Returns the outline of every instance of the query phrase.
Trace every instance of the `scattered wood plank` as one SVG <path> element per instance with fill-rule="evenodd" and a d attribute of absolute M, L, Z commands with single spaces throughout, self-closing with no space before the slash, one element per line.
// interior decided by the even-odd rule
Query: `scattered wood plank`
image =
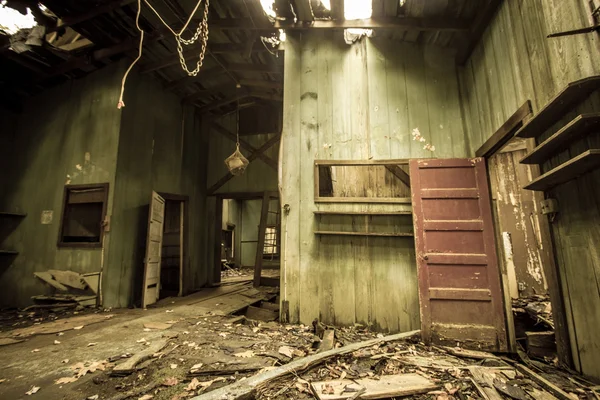
<path fill-rule="evenodd" d="M 274 311 L 253 306 L 249 306 L 247 310 L 245 315 L 247 319 L 259 320 L 267 322 L 274 321 L 277 319 L 278 314 Z"/>
<path fill-rule="evenodd" d="M 53 334 L 73 329 L 80 326 L 85 326 L 105 321 L 113 317 L 113 314 L 103 315 L 105 314 L 92 314 L 90 315 L 78 316 L 42 324 L 14 330 L 6 333 L 3 337 L 24 338 L 36 335 L 47 334 Z"/>
<path fill-rule="evenodd" d="M 476 387 L 480 392 L 483 397 L 490 400 L 504 400 L 504 397 L 498 393 L 494 387 L 495 373 L 499 371 L 497 369 L 485 367 L 471 366 L 467 368 L 473 376 L 473 380 L 477 383 Z"/>
<path fill-rule="evenodd" d="M 420 330 L 407 332 L 361 342 L 319 353 L 293 361 L 276 369 L 251 377 L 247 379 L 238 381 L 232 384 L 201 395 L 193 398 L 195 400 L 219 400 L 226 398 L 229 400 L 240 400 L 248 397 L 256 393 L 257 388 L 265 385 L 274 380 L 293 373 L 297 373 L 336 356 L 351 353 L 361 349 L 379 344 L 407 339 L 420 334 Z"/>
<path fill-rule="evenodd" d="M 189 372 L 188 375 L 189 377 L 208 376 L 225 376 L 238 374 L 249 373 L 255 372 L 265 368 L 265 365 L 240 365 L 233 368 L 214 369 L 210 369 L 194 370 L 194 372 Z"/>
<path fill-rule="evenodd" d="M 326 351 L 333 349 L 335 344 L 335 331 L 332 329 L 328 329 L 324 331 L 322 341 L 319 347 L 319 352 Z"/>
<path fill-rule="evenodd" d="M 529 376 L 530 378 L 541 386 L 545 389 L 549 391 L 560 400 L 573 400 L 579 398 L 575 395 L 571 396 L 566 392 L 561 389 L 546 379 L 525 366 L 517 363 L 516 368 L 517 370 L 525 375 Z"/>
<path fill-rule="evenodd" d="M 68 291 L 68 288 L 57 281 L 56 281 L 50 273 L 46 271 L 47 272 L 34 272 L 34 276 L 40 279 L 51 286 L 58 290 L 63 291 Z"/>
<path fill-rule="evenodd" d="M 319 400 L 339 400 L 352 398 L 358 392 L 364 389 L 364 391 L 360 396 L 361 399 L 379 399 L 406 396 L 425 393 L 439 388 L 439 386 L 429 379 L 414 373 L 409 374 L 389 375 L 382 376 L 377 380 L 372 379 L 344 380 L 315 382 L 311 384 L 313 392 Z M 330 394 L 333 388 L 334 393 Z"/>
<path fill-rule="evenodd" d="M 73 288 L 82 290 L 86 289 L 86 285 L 82 278 L 80 274 L 72 271 L 64 270 L 48 270 L 47 272 L 51 274 L 56 281 L 63 285 Z"/>
<path fill-rule="evenodd" d="M 149 359 L 153 358 L 155 354 L 161 351 L 167 344 L 167 340 L 158 340 L 160 341 L 153 342 L 142 351 L 125 360 L 124 362 L 119 364 L 115 367 L 111 373 L 112 376 L 123 376 L 128 375 L 136 371 L 136 365 L 137 365 Z"/>
<path fill-rule="evenodd" d="M 482 359 L 499 358 L 491 353 L 487 352 L 471 350 L 455 347 L 448 347 L 442 346 L 442 348 L 452 355 L 459 357 L 477 359 Z"/>

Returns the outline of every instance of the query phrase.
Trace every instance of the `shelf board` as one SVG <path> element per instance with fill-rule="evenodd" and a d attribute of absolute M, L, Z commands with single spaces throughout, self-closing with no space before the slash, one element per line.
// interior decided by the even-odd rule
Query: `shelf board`
<path fill-rule="evenodd" d="M 412 237 L 415 235 L 412 233 L 394 233 L 380 232 L 382 233 L 376 232 L 361 232 L 327 231 L 315 231 L 314 233 L 318 235 L 328 235 L 351 236 L 366 236 L 389 237 Z"/>
<path fill-rule="evenodd" d="M 0 217 L 26 217 L 27 214 L 23 213 L 7 212 L 1 212 L 0 210 Z"/>
<path fill-rule="evenodd" d="M 591 170 L 600 166 L 600 149 L 591 149 L 579 155 L 551 170 L 534 180 L 524 187 L 524 189 L 539 191 L 544 191 L 558 185 L 569 181 Z"/>
<path fill-rule="evenodd" d="M 576 139 L 594 131 L 600 130 L 600 113 L 593 113 L 591 114 L 584 114 L 578 116 L 561 129 L 539 145 L 528 154 L 521 159 L 520 163 L 525 164 L 540 164 L 549 159 L 549 158 L 565 148 Z"/>
<path fill-rule="evenodd" d="M 389 216 L 408 215 L 412 215 L 412 211 L 407 211 L 385 212 L 372 212 L 350 211 L 314 211 L 314 215 L 359 215 L 382 216 Z"/>
<path fill-rule="evenodd" d="M 522 138 L 530 138 L 537 137 L 545 131 L 552 125 L 563 117 L 566 111 L 582 101 L 594 91 L 600 88 L 600 76 L 594 76 L 575 81 L 570 83 L 523 126 L 515 135 Z"/>
<path fill-rule="evenodd" d="M 0 250 L 0 255 L 17 255 L 20 254 L 16 251 L 8 250 Z"/>

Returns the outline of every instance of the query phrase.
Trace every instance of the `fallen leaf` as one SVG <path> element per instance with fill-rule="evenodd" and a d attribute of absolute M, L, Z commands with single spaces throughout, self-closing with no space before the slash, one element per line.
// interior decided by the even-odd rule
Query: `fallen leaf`
<path fill-rule="evenodd" d="M 219 336 L 226 338 L 229 333 L 221 332 L 223 333 L 219 333 Z"/>
<path fill-rule="evenodd" d="M 166 379 L 165 380 L 163 383 L 164 386 L 173 386 L 178 384 L 179 382 L 177 378 L 174 377 L 170 377 Z"/>
<path fill-rule="evenodd" d="M 85 326 L 81 325 L 83 326 L 78 326 L 73 328 L 73 330 L 80 330 Z"/>
<path fill-rule="evenodd" d="M 31 395 L 37 393 L 40 389 L 40 387 L 34 386 L 29 390 L 29 391 L 24 394 L 29 395 Z"/>
<path fill-rule="evenodd" d="M 170 364 L 170 368 L 172 369 L 176 369 L 178 365 L 176 364 Z"/>
<path fill-rule="evenodd" d="M 99 399 L 99 395 L 98 394 L 91 396 L 87 397 L 87 400 L 97 400 Z"/>
<path fill-rule="evenodd" d="M 255 356 L 255 354 L 252 350 L 248 350 L 248 351 L 232 354 L 236 357 L 245 358 L 250 358 Z"/>
<path fill-rule="evenodd" d="M 175 310 L 166 310 L 166 313 L 171 313 Z"/>
<path fill-rule="evenodd" d="M 155 396 L 147 394 L 143 396 L 138 398 L 138 400 L 149 400 L 153 398 Z"/>
<path fill-rule="evenodd" d="M 294 350 L 294 349 L 288 346 L 281 346 L 278 351 L 279 353 L 284 355 L 290 358 L 293 358 Z"/>
<path fill-rule="evenodd" d="M 6 379 L 0 379 L 0 384 L 6 381 Z"/>
<path fill-rule="evenodd" d="M 65 359 L 61 361 L 63 362 L 62 363 L 66 364 L 67 363 L 69 362 L 69 359 Z"/>
<path fill-rule="evenodd" d="M 64 377 L 55 381 L 55 384 L 59 385 L 66 384 L 74 382 L 78 380 L 78 377 Z"/>
<path fill-rule="evenodd" d="M 200 364 L 196 364 L 191 367 L 190 372 L 193 373 L 197 371 L 202 368 L 203 364 L 204 363 L 198 363 Z"/>
<path fill-rule="evenodd" d="M 54 340 L 54 345 L 57 345 L 61 343 L 60 341 L 56 340 Z"/>
<path fill-rule="evenodd" d="M 144 338 L 142 338 L 136 341 L 138 343 L 143 343 L 148 341 Z"/>
<path fill-rule="evenodd" d="M 197 389 L 200 385 L 200 381 L 196 378 L 193 378 L 192 380 L 185 389 L 185 390 L 189 391 L 193 391 Z"/>
<path fill-rule="evenodd" d="M 65 334 L 63 332 L 59 332 L 58 334 L 57 332 L 57 336 L 62 336 Z"/>
<path fill-rule="evenodd" d="M 92 343 L 88 343 L 87 347 L 91 347 L 96 345 L 98 343 L 94 342 L 90 342 Z"/>
<path fill-rule="evenodd" d="M 212 380 L 203 382 L 199 382 L 199 386 L 200 386 L 203 388 L 199 391 L 202 391 L 206 389 L 211 386 L 214 382 L 222 381 L 226 381 L 226 378 L 222 377 L 220 377 Z"/>
<path fill-rule="evenodd" d="M 40 351 L 40 349 L 34 349 L 30 352 L 35 353 Z"/>

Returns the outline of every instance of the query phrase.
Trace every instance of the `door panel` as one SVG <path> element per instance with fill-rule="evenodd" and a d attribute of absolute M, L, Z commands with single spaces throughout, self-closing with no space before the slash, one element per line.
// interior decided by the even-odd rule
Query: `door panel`
<path fill-rule="evenodd" d="M 463 347 L 493 351 L 507 351 L 507 340 L 499 271 L 497 261 L 488 184 L 484 158 L 465 159 L 410 160 L 410 169 L 415 238 L 417 257 L 422 329 L 423 340 L 427 343 L 439 343 L 455 346 L 458 342 Z"/>
<path fill-rule="evenodd" d="M 142 306 L 144 309 L 148 305 L 155 303 L 159 297 L 160 281 L 161 257 L 165 208 L 165 200 L 153 190 L 149 212 L 148 233 L 146 245 L 146 252 L 142 296 Z"/>

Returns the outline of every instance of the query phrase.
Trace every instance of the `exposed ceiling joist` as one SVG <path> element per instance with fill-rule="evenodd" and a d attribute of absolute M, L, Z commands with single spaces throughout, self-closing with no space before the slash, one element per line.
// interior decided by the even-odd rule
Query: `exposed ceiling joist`
<path fill-rule="evenodd" d="M 240 85 L 243 86 L 257 87 L 275 89 L 282 89 L 283 87 L 283 83 L 279 82 L 264 80 L 263 80 L 240 79 Z"/>
<path fill-rule="evenodd" d="M 430 31 L 444 31 L 448 32 L 469 31 L 469 24 L 467 20 L 456 19 L 434 18 L 388 17 L 373 17 L 373 18 L 357 20 L 317 20 L 310 23 L 281 21 L 275 21 L 274 27 L 280 29 L 294 30 L 313 29 L 346 29 L 350 28 L 371 29 L 396 29 L 407 30 Z"/>
<path fill-rule="evenodd" d="M 47 33 L 51 33 L 61 28 L 71 26 L 82 23 L 119 8 L 123 7 L 136 1 L 137 0 L 114 0 L 100 6 L 93 7 L 88 11 L 83 13 L 67 16 L 61 16 L 59 24 L 56 27 L 48 29 Z"/>
<path fill-rule="evenodd" d="M 282 102 L 284 100 L 283 99 L 282 95 L 269 93 L 254 92 L 250 92 L 249 95 L 256 98 L 272 101 L 278 102 Z"/>
<path fill-rule="evenodd" d="M 203 106 L 199 107 L 199 113 L 204 114 L 210 111 L 227 105 L 243 99 L 251 96 L 246 90 L 240 90 L 239 92 L 225 98 L 219 101 L 213 102 Z"/>
<path fill-rule="evenodd" d="M 488 0 L 486 4 L 479 10 L 481 10 L 475 19 L 465 40 L 459 48 L 457 54 L 456 60 L 458 65 L 464 65 L 470 56 L 485 30 L 489 25 L 492 19 L 496 13 L 503 0 Z"/>

